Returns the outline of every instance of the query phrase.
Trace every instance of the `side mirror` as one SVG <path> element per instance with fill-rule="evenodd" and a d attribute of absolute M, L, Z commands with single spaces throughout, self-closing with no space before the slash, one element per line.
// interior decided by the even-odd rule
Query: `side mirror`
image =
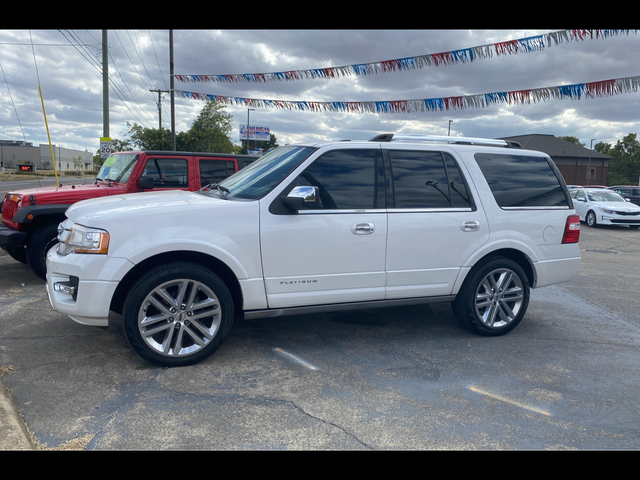
<path fill-rule="evenodd" d="M 296 211 L 303 209 L 315 209 L 319 208 L 319 191 L 318 187 L 313 187 L 303 186 L 301 187 L 295 187 L 286 197 L 282 197 L 281 201 L 289 209 Z"/>
<path fill-rule="evenodd" d="M 149 189 L 153 189 L 154 184 L 153 179 L 153 177 L 147 176 L 143 176 L 139 178 L 138 183 L 138 187 L 145 190 Z"/>
<path fill-rule="evenodd" d="M 631 202 L 631 199 L 629 198 L 625 198 L 626 203 L 627 202 Z"/>

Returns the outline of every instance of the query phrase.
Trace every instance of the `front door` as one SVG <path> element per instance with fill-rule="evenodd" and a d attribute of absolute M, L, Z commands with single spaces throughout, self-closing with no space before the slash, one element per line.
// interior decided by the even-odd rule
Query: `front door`
<path fill-rule="evenodd" d="M 271 213 L 267 204 L 261 205 L 261 241 L 265 286 L 269 309 L 308 305 L 316 305 L 385 299 L 385 257 L 387 234 L 387 216 L 384 207 L 383 168 L 379 148 L 350 148 L 345 145 L 345 149 L 331 151 L 318 157 L 294 182 L 296 186 L 315 186 L 319 188 L 321 206 L 316 210 L 301 210 L 297 212 Z"/>

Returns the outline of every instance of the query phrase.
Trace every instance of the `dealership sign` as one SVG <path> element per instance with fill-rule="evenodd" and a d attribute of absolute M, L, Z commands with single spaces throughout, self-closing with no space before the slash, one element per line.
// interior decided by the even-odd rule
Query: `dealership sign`
<path fill-rule="evenodd" d="M 262 126 L 258 126 L 250 125 L 248 129 L 246 124 L 240 124 L 240 140 L 247 140 L 247 131 L 249 140 L 264 141 L 270 141 L 270 134 L 269 127 Z"/>

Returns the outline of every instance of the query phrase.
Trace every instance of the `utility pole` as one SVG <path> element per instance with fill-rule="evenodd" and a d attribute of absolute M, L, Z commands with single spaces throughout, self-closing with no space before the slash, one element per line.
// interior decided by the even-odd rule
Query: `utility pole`
<path fill-rule="evenodd" d="M 102 59 L 103 81 L 103 137 L 109 137 L 109 99 L 108 76 L 108 34 L 106 28 L 102 32 Z"/>
<path fill-rule="evenodd" d="M 157 104 L 159 113 L 159 130 L 163 129 L 162 128 L 161 113 L 161 93 L 171 93 L 168 91 L 161 90 L 157 89 L 159 90 L 148 90 L 153 93 L 158 93 L 158 100 Z"/>

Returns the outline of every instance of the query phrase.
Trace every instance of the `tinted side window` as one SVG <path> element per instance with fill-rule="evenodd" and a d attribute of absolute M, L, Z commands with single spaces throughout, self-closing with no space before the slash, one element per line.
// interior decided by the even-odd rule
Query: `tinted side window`
<path fill-rule="evenodd" d="M 184 159 L 169 159 L 165 158 L 153 159 L 147 161 L 143 172 L 143 176 L 151 176 L 154 180 L 154 188 L 188 188 L 188 180 L 187 161 Z"/>
<path fill-rule="evenodd" d="M 200 160 L 199 164 L 201 183 L 201 188 L 211 183 L 218 183 L 235 173 L 234 163 L 232 161 L 210 160 Z"/>
<path fill-rule="evenodd" d="M 469 208 L 470 202 L 468 193 L 457 165 L 451 156 L 441 152 L 388 150 L 393 176 L 396 208 L 446 208 L 450 207 Z"/>
<path fill-rule="evenodd" d="M 520 155 L 511 155 L 488 153 L 478 153 L 474 155 L 488 183 L 497 202 L 500 207 L 536 207 L 555 206 L 568 207 L 569 204 L 558 177 L 557 170 L 548 158 Z"/>
<path fill-rule="evenodd" d="M 377 195 L 376 155 L 374 150 L 361 150 L 350 149 L 332 151 L 319 158 L 300 175 L 298 186 L 319 186 L 320 209 L 367 209 L 378 208 L 376 199 Z"/>

